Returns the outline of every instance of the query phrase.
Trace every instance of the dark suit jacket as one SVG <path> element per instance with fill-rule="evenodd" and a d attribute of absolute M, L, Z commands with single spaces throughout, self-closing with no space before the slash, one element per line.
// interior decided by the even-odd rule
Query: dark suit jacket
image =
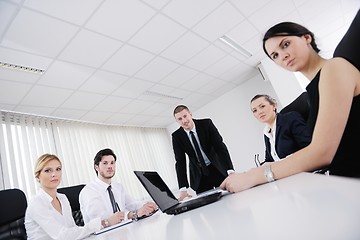
<path fill-rule="evenodd" d="M 275 147 L 277 154 L 280 159 L 285 157 L 299 150 L 308 145 L 311 141 L 311 135 L 306 123 L 302 116 L 297 112 L 289 112 L 284 114 L 278 113 L 276 122 Z M 271 155 L 271 151 L 270 142 L 268 137 L 264 135 L 266 149 L 265 154 L 265 161 L 270 162 L 274 161 Z"/>
<path fill-rule="evenodd" d="M 203 150 L 213 166 L 217 168 L 224 176 L 224 179 L 227 175 L 227 170 L 233 169 L 233 165 L 231 161 L 229 152 L 220 134 L 215 126 L 210 119 L 203 119 L 199 120 L 193 119 L 196 129 L 197 134 L 199 138 L 200 144 Z M 175 163 L 179 188 L 186 187 L 190 187 L 187 178 L 186 158 L 185 154 L 188 155 L 189 159 L 190 185 L 192 189 L 197 190 L 201 179 L 201 171 L 197 163 L 196 153 L 192 146 L 188 136 L 184 129 L 181 127 L 172 133 L 172 141 L 176 164 Z"/>

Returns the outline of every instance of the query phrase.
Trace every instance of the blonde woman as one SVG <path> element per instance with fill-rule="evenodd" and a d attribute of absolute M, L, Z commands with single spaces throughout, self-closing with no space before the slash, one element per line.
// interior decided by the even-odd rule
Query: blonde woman
<path fill-rule="evenodd" d="M 274 162 L 286 157 L 308 145 L 311 141 L 311 134 L 304 119 L 299 113 L 294 111 L 282 114 L 277 112 L 277 104 L 275 99 L 265 94 L 258 94 L 251 99 L 250 104 L 251 111 L 256 119 L 260 122 L 265 124 L 264 132 L 264 140 L 266 149 L 265 152 L 265 160 L 262 164 L 266 162 Z"/>
<path fill-rule="evenodd" d="M 75 224 L 68 199 L 64 194 L 57 193 L 57 188 L 60 183 L 62 175 L 62 166 L 61 162 L 57 156 L 49 154 L 44 154 L 37 159 L 34 172 L 36 180 L 40 183 L 40 191 L 29 202 L 25 218 L 25 225 L 28 237 L 28 239 L 41 240 L 56 239 L 67 240 L 80 239 L 86 237 L 98 230 L 100 230 L 104 224 L 100 219 L 94 219 L 83 227 L 79 227 Z"/>

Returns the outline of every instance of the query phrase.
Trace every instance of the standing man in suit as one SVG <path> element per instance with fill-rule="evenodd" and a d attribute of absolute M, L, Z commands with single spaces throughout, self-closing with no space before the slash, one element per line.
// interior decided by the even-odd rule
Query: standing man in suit
<path fill-rule="evenodd" d="M 192 118 L 192 114 L 187 107 L 183 105 L 179 105 L 174 110 L 173 114 L 177 123 L 181 126 L 176 131 L 172 133 L 172 143 L 176 162 L 175 165 L 180 193 L 179 201 L 187 197 L 192 197 L 186 192 L 189 185 L 187 177 L 186 154 L 189 160 L 190 186 L 197 194 L 219 186 L 222 182 L 229 174 L 234 172 L 233 165 L 227 148 L 223 141 L 222 137 L 213 123 L 210 119 L 201 119 L 197 120 Z"/>

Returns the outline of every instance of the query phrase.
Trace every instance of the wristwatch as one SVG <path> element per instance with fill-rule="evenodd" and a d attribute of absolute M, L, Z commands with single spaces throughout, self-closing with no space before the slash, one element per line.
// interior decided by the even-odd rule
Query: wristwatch
<path fill-rule="evenodd" d="M 105 227 L 108 227 L 109 226 L 109 222 L 108 219 L 104 219 L 104 223 Z"/>
<path fill-rule="evenodd" d="M 138 219 L 137 210 L 133 211 L 132 212 L 132 219 L 133 221 L 137 221 Z"/>
<path fill-rule="evenodd" d="M 265 165 L 264 168 L 264 175 L 266 178 L 268 182 L 272 182 L 275 181 L 273 173 L 271 169 L 271 165 Z"/>

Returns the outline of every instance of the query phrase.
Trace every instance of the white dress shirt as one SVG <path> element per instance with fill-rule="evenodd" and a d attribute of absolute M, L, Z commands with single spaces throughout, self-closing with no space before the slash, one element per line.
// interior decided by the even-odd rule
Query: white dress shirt
<path fill-rule="evenodd" d="M 272 159 L 273 157 L 274 161 L 278 161 L 282 160 L 278 157 L 275 146 L 276 146 L 276 141 L 275 143 L 276 135 L 276 117 L 272 127 L 271 129 L 267 124 L 265 127 L 263 131 L 264 135 L 269 138 L 270 145 L 271 149 L 270 148 Z"/>
<path fill-rule="evenodd" d="M 72 216 L 72 213 L 70 205 L 66 195 L 58 193 L 57 196 L 61 204 L 62 214 L 57 211 L 52 205 L 52 197 L 46 193 L 42 188 L 31 200 L 30 200 L 26 211 L 25 220 L 25 224 L 27 235 L 29 240 L 42 240 L 57 239 L 61 240 L 80 239 L 86 237 L 102 228 L 100 218 L 94 219 L 83 227 L 77 226 Z"/>
<path fill-rule="evenodd" d="M 107 189 L 109 185 L 97 178 L 95 180 L 87 184 L 81 191 L 79 197 L 80 206 L 84 221 L 86 223 L 95 218 L 100 218 L 103 220 L 107 219 L 114 214 Z M 125 221 L 129 212 L 130 211 L 138 210 L 143 204 L 139 201 L 135 201 L 125 190 L 123 186 L 119 183 L 111 183 L 112 192 L 113 192 L 115 200 L 119 207 L 122 212 L 125 212 Z"/>

